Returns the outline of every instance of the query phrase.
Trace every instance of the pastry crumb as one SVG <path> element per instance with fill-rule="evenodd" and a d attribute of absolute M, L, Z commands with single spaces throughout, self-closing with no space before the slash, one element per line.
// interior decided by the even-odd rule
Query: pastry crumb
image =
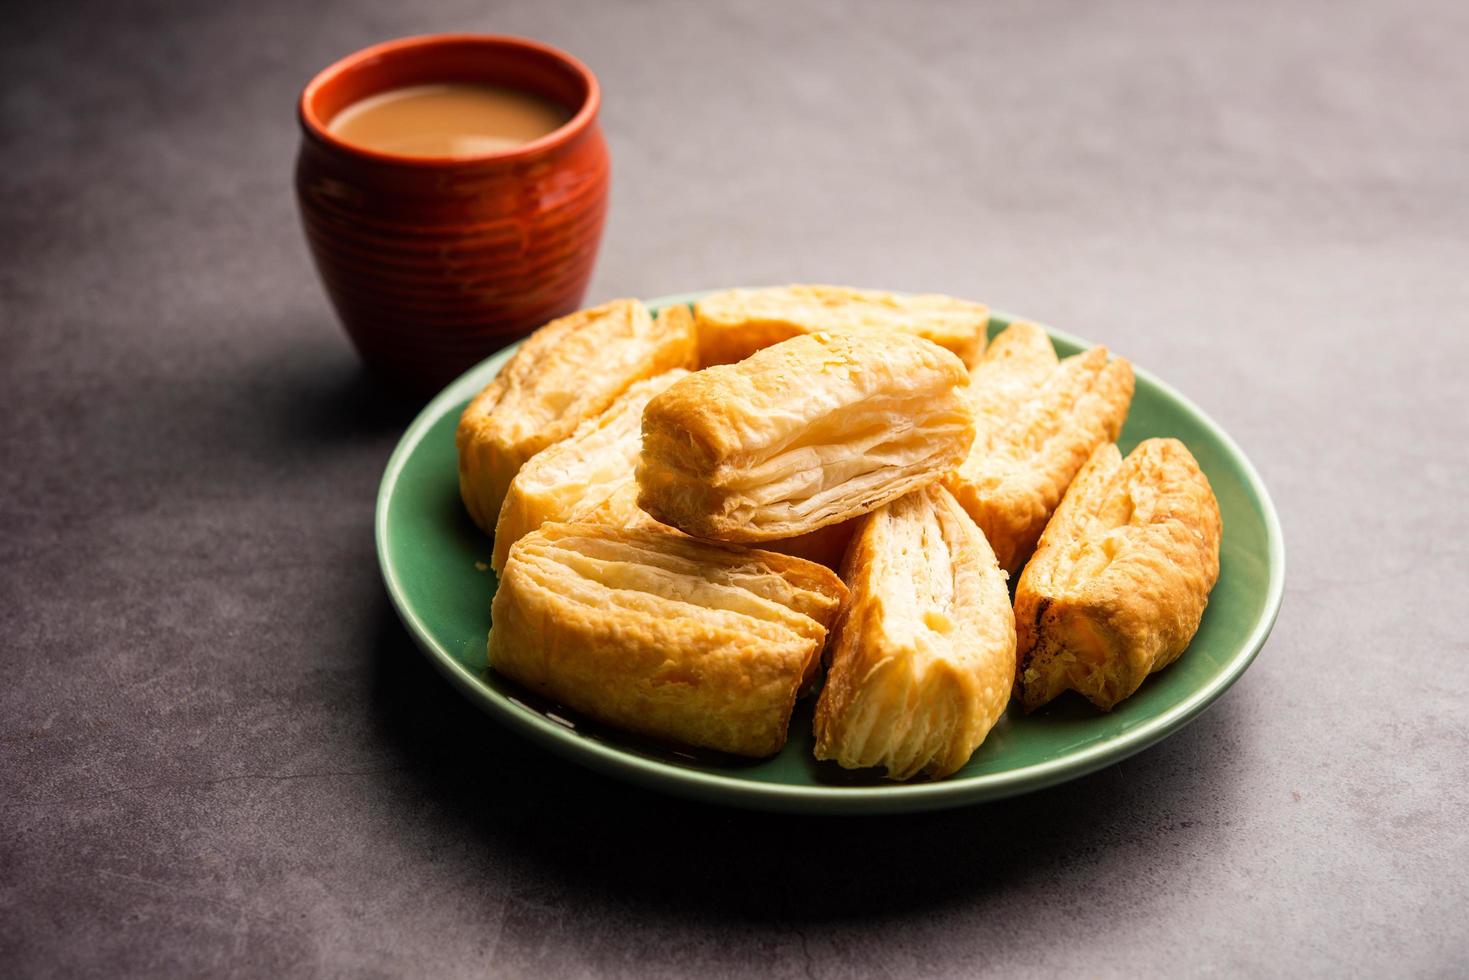
<path fill-rule="evenodd" d="M 489 566 L 485 562 L 476 560 L 473 565 L 477 571 L 482 572 L 488 570 Z"/>

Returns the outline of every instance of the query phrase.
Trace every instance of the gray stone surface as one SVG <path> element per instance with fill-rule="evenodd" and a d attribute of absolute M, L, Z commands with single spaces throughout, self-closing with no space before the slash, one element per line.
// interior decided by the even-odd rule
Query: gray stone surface
<path fill-rule="evenodd" d="M 1469 8 L 1462 3 L 805 5 L 421 2 L 9 5 L 0 37 L 0 664 L 0 975 L 222 974 L 651 976 L 1446 975 L 1469 970 L 1466 617 L 1469 456 Z M 1289 590 L 1275 635 L 1245 678 L 1195 725 L 1150 751 L 1079 782 L 1010 802 L 906 819 L 801 819 L 718 810 L 645 794 L 561 763 L 499 730 L 437 677 L 397 625 L 376 575 L 370 520 L 379 471 L 413 409 L 362 378 L 309 269 L 290 194 L 294 94 L 314 70 L 353 48 L 390 36 L 451 28 L 530 34 L 580 53 L 602 77 L 616 174 L 612 216 L 590 300 L 740 283 L 828 280 L 971 295 L 1108 343 L 1193 396 L 1240 440 L 1276 494 L 1290 550 Z"/>

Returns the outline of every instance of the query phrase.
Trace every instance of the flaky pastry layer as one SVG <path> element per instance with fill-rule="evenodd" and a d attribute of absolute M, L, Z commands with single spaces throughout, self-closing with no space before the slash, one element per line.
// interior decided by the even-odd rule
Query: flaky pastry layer
<path fill-rule="evenodd" d="M 839 572 L 844 554 L 855 530 L 857 518 L 840 523 L 828 525 L 798 536 L 761 542 L 762 549 L 817 563 Z M 625 528 L 660 529 L 677 534 L 681 532 L 657 521 L 637 505 L 638 486 L 630 470 L 610 496 L 580 520 Z"/>
<path fill-rule="evenodd" d="M 815 562 L 837 571 L 841 568 L 844 556 L 853 537 L 860 518 L 854 518 L 835 524 L 827 525 L 810 532 L 789 538 L 774 540 L 760 543 L 762 548 Z"/>
<path fill-rule="evenodd" d="M 963 363 L 951 352 L 909 333 L 806 334 L 761 350 L 741 362 L 696 371 L 652 399 L 644 412 L 642 453 L 637 471 L 640 507 L 661 522 L 702 538 L 751 542 L 789 538 L 856 517 L 937 480 L 964 459 L 974 432 L 973 411 L 960 389 L 969 380 Z"/>
<path fill-rule="evenodd" d="M 899 331 L 919 335 L 952 351 L 970 365 L 984 349 L 989 312 L 985 305 L 936 294 L 909 295 L 825 285 L 792 285 L 781 287 L 729 290 L 708 295 L 694 304 L 702 367 L 738 361 L 763 348 L 798 335 L 820 332 L 867 331 Z"/>
<path fill-rule="evenodd" d="M 502 570 L 511 546 L 521 537 L 547 522 L 571 523 L 589 521 L 627 526 L 642 522 L 637 516 L 620 512 L 622 499 L 612 499 L 630 488 L 641 445 L 641 417 L 648 400 L 690 372 L 681 368 L 634 383 L 602 413 L 581 423 L 570 436 L 543 449 L 522 466 L 511 482 L 497 521 L 491 566 L 497 573 Z"/>
<path fill-rule="evenodd" d="M 671 307 L 655 322 L 639 300 L 622 299 L 551 321 L 527 338 L 494 379 L 464 410 L 456 432 L 461 495 L 474 523 L 487 532 L 493 531 L 510 482 L 523 464 L 542 449 L 570 435 L 581 422 L 602 412 L 633 382 L 677 368 L 695 367 L 696 347 L 692 316 L 686 307 Z"/>
<path fill-rule="evenodd" d="M 963 766 L 1002 714 L 1010 697 L 1015 668 L 1015 626 L 1005 576 L 980 530 L 946 490 L 936 485 L 900 498 L 861 519 L 843 571 L 851 596 L 832 634 L 829 670 L 815 714 L 816 756 L 850 768 L 884 767 L 889 778 L 903 780 L 923 772 L 940 779 Z"/>
<path fill-rule="evenodd" d="M 847 592 L 837 575 L 820 565 L 778 554 L 700 541 L 667 530 L 552 523 L 524 536 L 511 548 L 493 603 L 487 657 L 492 668 L 560 703 L 608 724 L 653 736 L 742 755 L 765 757 L 781 749 L 797 693 L 813 677 L 829 627 Z"/>
<path fill-rule="evenodd" d="M 1188 449 L 1176 439 L 1151 439 L 1140 443 L 1124 461 L 1113 443 L 1100 446 L 1071 485 L 1017 585 L 1015 604 L 1019 661 L 1015 692 L 1026 710 L 1033 710 L 1068 689 L 1077 691 L 1106 711 L 1134 692 L 1148 675 L 1174 662 L 1194 637 L 1218 574 L 1222 524 L 1218 505 L 1208 481 Z"/>
<path fill-rule="evenodd" d="M 1003 568 L 1014 575 L 1024 564 L 1071 481 L 1098 445 L 1117 439 L 1126 418 L 1134 388 L 1133 368 L 1124 358 L 1109 359 L 1106 348 L 1096 347 L 1059 362 L 1045 332 L 1033 324 L 1018 321 L 999 334 L 973 371 L 968 393 L 975 411 L 977 434 L 966 458 L 944 483 L 984 532 Z"/>

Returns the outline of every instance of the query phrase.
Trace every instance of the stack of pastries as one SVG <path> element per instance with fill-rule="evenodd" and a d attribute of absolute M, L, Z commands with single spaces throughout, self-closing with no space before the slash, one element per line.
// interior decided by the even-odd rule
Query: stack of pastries
<path fill-rule="evenodd" d="M 945 296 L 905 296 L 825 285 L 726 291 L 653 315 L 636 300 L 620 300 L 551 322 L 531 336 L 464 411 L 457 432 L 461 492 L 469 515 L 494 538 L 492 565 L 499 576 L 487 649 L 492 669 L 599 722 L 662 739 L 757 758 L 780 751 L 798 698 L 815 695 L 815 756 L 849 768 L 880 768 L 889 779 L 942 778 L 963 767 L 1014 698 L 1029 712 L 1071 689 L 1107 711 L 1181 654 L 1196 631 L 1218 572 L 1221 524 L 1215 495 L 1188 449 L 1175 439 L 1147 439 L 1124 459 L 1115 445 L 1132 400 L 1133 369 L 1100 347 L 1060 360 L 1042 329 L 1017 321 L 987 343 L 987 308 Z"/>

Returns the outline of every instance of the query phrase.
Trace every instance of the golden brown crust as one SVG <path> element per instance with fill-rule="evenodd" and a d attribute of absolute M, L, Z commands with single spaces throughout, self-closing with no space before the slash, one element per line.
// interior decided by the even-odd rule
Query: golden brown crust
<path fill-rule="evenodd" d="M 969 394 L 974 401 L 978 433 L 966 459 L 944 482 L 987 536 L 1003 568 L 1013 574 L 1023 566 L 1072 479 L 1096 447 L 1118 437 L 1131 402 L 1135 381 L 1130 363 L 1121 357 L 1109 360 L 1106 348 L 1096 347 L 1058 363 L 1047 337 L 1037 326 L 1021 322 L 1002 331 L 973 371 Z"/>
<path fill-rule="evenodd" d="M 873 330 L 908 332 L 934 342 L 956 354 L 969 366 L 984 350 L 989 311 L 984 305 L 935 294 L 909 295 L 825 285 L 791 285 L 782 287 L 726 290 L 704 297 L 695 304 L 701 367 L 736 362 L 763 348 L 805 333 Z"/>
<path fill-rule="evenodd" d="M 802 535 L 762 543 L 761 548 L 815 562 L 836 571 L 841 569 L 844 556 L 861 518 L 854 518 L 840 523 L 828 525 Z"/>
<path fill-rule="evenodd" d="M 642 454 L 637 473 L 639 506 L 659 521 L 701 538 L 748 542 L 785 539 L 856 517 L 939 479 L 963 459 L 973 437 L 973 413 L 960 388 L 969 380 L 961 360 L 933 343 L 906 333 L 864 333 L 802 335 L 765 349 L 738 363 L 706 369 L 684 378 L 651 400 L 644 413 Z"/>
<path fill-rule="evenodd" d="M 859 519 L 854 519 L 826 526 L 805 534 L 761 543 L 762 549 L 817 563 L 835 571 L 840 570 L 843 557 Z M 610 495 L 594 509 L 578 520 L 588 523 L 596 523 L 625 528 L 659 529 L 676 534 L 684 533 L 659 522 L 637 506 L 638 487 L 630 471 Z"/>
<path fill-rule="evenodd" d="M 641 302 L 625 298 L 554 320 L 528 337 L 495 378 L 463 411 L 456 434 L 461 494 L 468 511 L 478 526 L 490 533 L 494 529 L 508 486 L 521 466 L 538 451 L 570 435 L 581 422 L 602 412 L 633 382 L 676 368 L 693 368 L 696 354 L 692 317 L 686 307 L 669 308 L 655 323 Z"/>
<path fill-rule="evenodd" d="M 1015 692 L 1027 711 L 1043 705 L 1065 690 L 1076 690 L 1105 711 L 1135 691 L 1149 674 L 1174 662 L 1193 638 L 1218 575 L 1222 524 L 1217 502 L 1207 479 L 1186 447 L 1176 439 L 1147 439 L 1124 460 L 1114 444 L 1099 447 L 1068 490 L 1017 585 L 1015 603 L 1019 665 Z"/>
<path fill-rule="evenodd" d="M 835 574 L 819 565 L 773 553 L 700 541 L 663 529 L 641 530 L 552 523 L 524 536 L 512 547 L 493 602 L 487 657 L 493 669 L 587 716 L 631 731 L 742 755 L 765 757 L 781 749 L 797 693 L 813 676 L 828 629 L 847 592 Z"/>
<path fill-rule="evenodd" d="M 898 499 L 861 519 L 843 570 L 851 595 L 832 633 L 829 671 L 815 713 L 816 756 L 849 768 L 884 767 L 889 778 L 903 780 L 922 772 L 941 779 L 963 766 L 999 718 L 1009 700 L 1015 669 L 1015 626 L 1005 579 L 982 533 L 947 491 L 937 485 Z"/>
<path fill-rule="evenodd" d="M 971 368 L 971 381 L 967 393 L 976 414 L 976 438 L 970 456 L 985 455 L 997 436 L 1018 411 L 1019 406 L 1035 394 L 1053 374 L 1060 363 L 1050 339 L 1042 328 L 1030 322 L 1017 321 L 998 334 L 977 364 Z"/>
<path fill-rule="evenodd" d="M 509 487 L 497 521 L 491 566 L 497 573 L 502 570 L 511 546 L 521 537 L 547 522 L 591 522 L 630 526 L 640 520 L 621 511 L 624 495 L 635 490 L 633 476 L 641 444 L 641 417 L 648 400 L 690 372 L 678 368 L 632 384 L 602 413 L 581 423 L 571 435 L 534 455 L 517 473 Z"/>
<path fill-rule="evenodd" d="M 619 483 L 614 492 L 601 504 L 583 519 L 583 523 L 594 523 L 617 527 L 639 529 L 661 529 L 681 533 L 658 522 L 639 507 L 637 503 L 639 488 L 631 471 Z"/>

